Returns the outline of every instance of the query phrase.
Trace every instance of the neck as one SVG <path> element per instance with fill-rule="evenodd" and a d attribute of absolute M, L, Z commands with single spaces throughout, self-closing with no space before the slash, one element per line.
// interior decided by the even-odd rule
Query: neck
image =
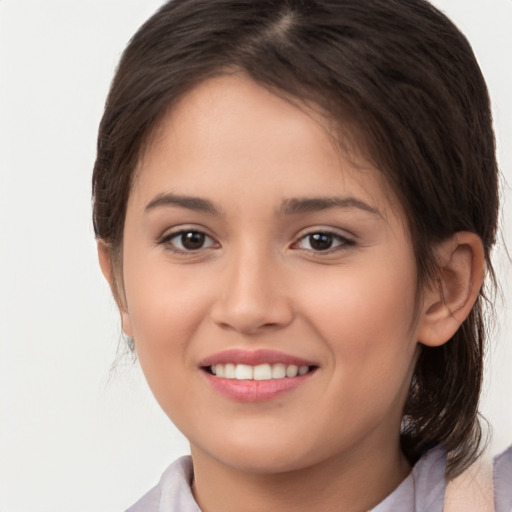
<path fill-rule="evenodd" d="M 398 440 L 396 444 L 390 443 L 376 451 L 372 450 L 354 450 L 307 467 L 287 472 L 266 474 L 238 470 L 225 464 L 192 446 L 192 455 L 194 463 L 194 478 L 193 491 L 200 508 L 205 512 L 259 512 L 263 509 L 267 512 L 275 512 L 285 510 L 320 512 L 332 511 L 361 512 L 373 508 L 396 488 L 410 472 L 410 467 L 400 450 Z"/>

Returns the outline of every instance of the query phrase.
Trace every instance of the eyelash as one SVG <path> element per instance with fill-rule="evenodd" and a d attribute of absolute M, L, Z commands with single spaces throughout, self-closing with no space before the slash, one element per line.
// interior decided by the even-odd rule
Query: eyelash
<path fill-rule="evenodd" d="M 355 241 L 330 230 L 315 230 L 304 234 L 298 238 L 298 240 L 291 245 L 291 249 L 297 249 L 310 252 L 316 255 L 332 254 L 334 252 L 345 250 L 355 245 Z M 186 255 L 198 254 L 202 250 L 216 248 L 220 245 L 210 236 L 198 229 L 181 229 L 181 230 L 167 234 L 159 241 L 159 245 L 163 245 L 174 253 Z M 309 239 L 309 243 L 311 248 L 311 238 L 318 235 L 329 238 L 331 243 L 338 242 L 338 244 L 324 249 L 317 249 L 300 247 L 301 242 Z M 184 247 L 183 242 L 183 235 L 190 235 L 203 237 L 198 241 L 203 243 L 200 247 L 193 249 Z M 181 247 L 176 247 L 174 240 L 180 240 Z M 203 246 L 205 241 L 209 241 L 207 246 Z"/>

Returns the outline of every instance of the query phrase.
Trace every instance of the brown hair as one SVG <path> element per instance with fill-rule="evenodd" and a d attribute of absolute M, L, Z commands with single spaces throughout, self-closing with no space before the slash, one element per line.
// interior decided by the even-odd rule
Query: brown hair
<path fill-rule="evenodd" d="M 349 117 L 363 136 L 367 155 L 385 175 L 406 212 L 418 267 L 419 286 L 435 281 L 437 268 L 433 250 L 437 243 L 459 231 L 472 231 L 482 238 L 490 276 L 494 277 L 489 255 L 495 239 L 498 210 L 498 175 L 487 88 L 469 43 L 449 19 L 424 0 L 175 0 L 164 5 L 133 37 L 123 55 L 111 87 L 99 132 L 97 158 L 93 173 L 94 221 L 96 236 L 110 245 L 115 268 L 119 271 L 126 206 L 136 166 L 152 130 L 172 105 L 198 82 L 230 70 L 242 71 L 259 83 L 279 93 L 314 104 L 331 119 L 341 122 Z M 448 453 L 447 476 L 455 476 L 477 458 L 482 435 L 478 418 L 478 404 L 482 380 L 485 334 L 482 290 L 468 318 L 449 342 L 439 347 L 421 347 L 405 409 L 402 433 L 402 448 L 412 464 L 430 447 L 441 443 Z"/>

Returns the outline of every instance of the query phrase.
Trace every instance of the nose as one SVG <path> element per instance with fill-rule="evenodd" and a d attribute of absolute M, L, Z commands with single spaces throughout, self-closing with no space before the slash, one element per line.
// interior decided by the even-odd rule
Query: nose
<path fill-rule="evenodd" d="M 211 313 L 213 321 L 224 329 L 229 329 L 245 334 L 253 334 L 269 330 L 282 328 L 286 326 L 292 321 L 294 314 L 292 305 L 283 274 L 277 262 L 270 256 L 257 252 L 246 251 L 226 262 L 226 270 L 219 275 L 220 286 Z"/>

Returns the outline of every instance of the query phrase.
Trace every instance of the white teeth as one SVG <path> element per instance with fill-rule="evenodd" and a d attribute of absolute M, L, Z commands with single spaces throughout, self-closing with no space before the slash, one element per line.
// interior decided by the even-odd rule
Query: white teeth
<path fill-rule="evenodd" d="M 217 364 L 210 367 L 211 373 L 216 376 L 230 379 L 245 380 L 267 380 L 274 379 L 291 378 L 304 375 L 309 372 L 310 368 L 309 366 L 286 365 L 281 363 L 273 364 L 262 364 L 254 366 L 243 364 L 238 364 L 228 363 L 226 364 Z"/>
<path fill-rule="evenodd" d="M 272 370 L 270 365 L 268 364 L 263 364 L 255 366 L 253 372 L 254 380 L 270 380 L 272 377 Z"/>
<path fill-rule="evenodd" d="M 296 365 L 289 365 L 286 369 L 286 376 L 290 378 L 292 377 L 296 377 L 298 373 L 298 366 Z"/>
<path fill-rule="evenodd" d="M 253 378 L 253 367 L 248 365 L 241 364 L 237 364 L 235 370 L 235 378 L 238 380 L 252 380 Z"/>
<path fill-rule="evenodd" d="M 275 379 L 280 379 L 285 377 L 286 375 L 286 368 L 284 364 L 276 364 L 272 366 L 272 378 Z"/>
<path fill-rule="evenodd" d="M 227 378 L 232 379 L 236 378 L 235 364 L 226 364 L 225 366 L 224 373 L 224 377 Z"/>

